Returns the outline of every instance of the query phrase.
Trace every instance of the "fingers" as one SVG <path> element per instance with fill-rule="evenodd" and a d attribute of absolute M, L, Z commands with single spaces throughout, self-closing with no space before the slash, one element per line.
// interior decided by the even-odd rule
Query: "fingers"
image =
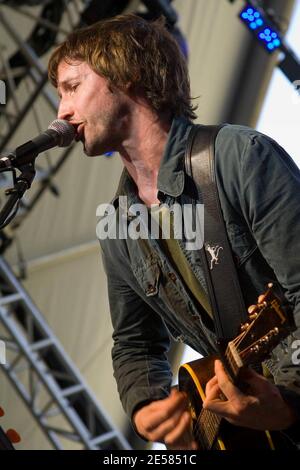
<path fill-rule="evenodd" d="M 166 435 L 175 430 L 181 421 L 183 415 L 187 408 L 187 398 L 185 394 L 176 390 L 172 390 L 169 396 L 164 399 L 155 401 L 145 406 L 137 411 L 134 416 L 134 421 L 138 432 L 146 438 L 152 441 L 164 441 Z"/>
<path fill-rule="evenodd" d="M 209 380 L 206 384 L 205 392 L 206 396 L 209 392 L 210 388 L 214 386 L 218 381 L 216 376 L 213 376 L 213 378 Z"/>
<path fill-rule="evenodd" d="M 203 407 L 205 407 L 206 406 L 204 405 L 213 400 L 220 400 L 221 398 L 221 390 L 217 382 L 208 388 L 206 388 L 206 398 L 203 403 Z"/>
<path fill-rule="evenodd" d="M 177 426 L 166 435 L 164 440 L 169 449 L 178 450 L 197 450 L 197 445 L 195 440 L 193 440 L 192 431 L 192 423 L 191 418 L 189 412 L 185 411 L 181 416 L 177 424 Z"/>
<path fill-rule="evenodd" d="M 147 427 L 147 432 L 151 432 L 172 417 L 173 417 L 175 421 L 179 412 L 180 416 L 187 406 L 187 402 L 186 395 L 174 389 L 173 388 L 168 398 L 162 400 L 156 401 L 149 405 L 151 413 L 151 417 L 149 420 Z"/>
<path fill-rule="evenodd" d="M 249 387 L 247 394 L 252 396 L 263 397 L 267 396 L 270 392 L 274 395 L 278 395 L 280 393 L 276 386 L 263 376 L 259 374 L 252 369 L 248 368 L 243 371 L 242 378 L 243 382 L 247 384 Z"/>
<path fill-rule="evenodd" d="M 278 388 L 264 377 L 250 369 L 243 370 L 242 382 L 250 385 L 245 393 L 241 392 L 232 382 L 226 373 L 220 361 L 215 361 L 215 376 L 207 383 L 206 390 L 206 398 L 203 403 L 203 408 L 207 409 L 237 426 L 247 427 L 260 430 L 267 429 L 274 430 L 283 429 L 284 423 L 292 423 L 294 418 L 281 396 Z"/>
<path fill-rule="evenodd" d="M 163 442 L 170 448 L 180 450 L 196 449 L 197 447 L 196 443 L 193 439 L 192 432 L 192 422 L 190 414 L 186 409 L 187 407 L 187 399 L 184 393 L 173 390 L 168 398 L 155 402 L 149 406 L 153 408 L 152 409 L 146 418 L 145 423 L 146 432 L 144 434 L 149 440 Z"/>
<path fill-rule="evenodd" d="M 236 387 L 234 385 L 225 371 L 225 370 L 220 360 L 216 360 L 215 363 L 215 372 L 218 384 L 220 389 L 228 400 L 234 400 L 243 396 L 245 395 Z"/>
<path fill-rule="evenodd" d="M 249 414 L 255 405 L 257 407 L 257 399 L 253 396 L 247 395 L 240 391 L 232 382 L 226 372 L 220 360 L 216 360 L 215 363 L 215 367 L 216 381 L 211 380 L 209 384 L 206 399 L 203 403 L 203 408 L 207 409 L 218 415 L 233 424 L 238 425 L 243 425 L 249 421 Z M 260 376 L 253 371 L 249 371 L 249 379 L 256 381 L 264 378 Z"/>
<path fill-rule="evenodd" d="M 165 420 L 159 425 L 151 430 L 149 435 L 151 440 L 156 441 L 165 441 L 167 435 L 171 434 L 172 436 L 172 432 L 177 429 L 182 420 L 182 416 L 187 415 L 188 417 L 190 416 L 188 412 L 184 410 L 180 409 L 172 413 L 172 414 L 169 418 Z"/>
<path fill-rule="evenodd" d="M 219 398 L 220 390 L 218 383 L 218 379 L 217 379 L 216 375 L 206 383 L 205 394 L 206 400 L 204 401 L 208 401 L 217 398 Z"/>
<path fill-rule="evenodd" d="M 221 361 L 217 360 L 215 362 L 215 377 L 207 383 L 206 394 L 206 398 L 203 403 L 203 408 L 207 409 L 231 421 L 234 417 L 236 413 L 235 407 L 244 402 L 245 396 L 238 388 L 234 386 L 232 382 L 226 373 Z"/>

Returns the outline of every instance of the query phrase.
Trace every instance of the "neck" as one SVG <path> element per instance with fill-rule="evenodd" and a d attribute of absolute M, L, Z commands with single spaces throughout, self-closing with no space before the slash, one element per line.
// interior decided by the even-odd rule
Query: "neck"
<path fill-rule="evenodd" d="M 138 187 L 139 197 L 148 205 L 154 204 L 159 202 L 157 198 L 157 179 L 161 161 L 168 136 L 170 125 L 170 121 L 164 116 L 158 117 L 149 107 L 139 106 L 135 110 L 131 117 L 130 132 L 127 139 L 124 141 L 120 150 L 120 155 L 125 166 Z"/>

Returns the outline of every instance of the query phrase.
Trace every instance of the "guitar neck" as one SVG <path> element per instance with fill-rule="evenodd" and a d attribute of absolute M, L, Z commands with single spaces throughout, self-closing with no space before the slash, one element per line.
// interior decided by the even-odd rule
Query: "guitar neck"
<path fill-rule="evenodd" d="M 269 355 L 274 348 L 295 329 L 291 308 L 287 305 L 281 304 L 279 298 L 272 292 L 272 284 L 268 284 L 268 290 L 263 294 L 259 296 L 259 303 L 248 308 L 248 320 L 240 326 L 239 334 L 229 342 L 219 341 L 219 348 L 220 352 L 218 358 L 222 361 L 228 375 L 239 389 L 247 394 L 248 388 L 245 373 L 249 367 L 261 364 Z M 205 387 L 209 380 L 215 375 L 214 369 L 215 355 L 193 361 L 180 367 L 179 382 L 180 390 L 185 391 L 189 398 L 189 405 L 193 423 L 193 431 L 201 449 L 210 449 L 217 445 L 221 449 L 223 444 L 218 438 L 222 419 L 208 410 L 203 408 L 201 404 L 205 399 Z M 221 394 L 220 398 L 226 400 Z"/>

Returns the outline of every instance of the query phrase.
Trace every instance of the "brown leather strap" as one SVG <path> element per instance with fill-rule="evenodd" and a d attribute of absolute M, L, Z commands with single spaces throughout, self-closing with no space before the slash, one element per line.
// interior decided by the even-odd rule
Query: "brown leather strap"
<path fill-rule="evenodd" d="M 235 337 L 238 333 L 240 324 L 246 320 L 247 314 L 239 283 L 230 245 L 228 240 L 217 188 L 215 172 L 214 150 L 215 140 L 221 126 L 207 126 L 199 125 L 192 129 L 189 140 L 185 157 L 186 172 L 194 180 L 198 193 L 198 198 L 204 205 L 204 240 L 203 247 L 200 251 L 209 295 L 213 313 L 217 337 L 222 344 Z"/>

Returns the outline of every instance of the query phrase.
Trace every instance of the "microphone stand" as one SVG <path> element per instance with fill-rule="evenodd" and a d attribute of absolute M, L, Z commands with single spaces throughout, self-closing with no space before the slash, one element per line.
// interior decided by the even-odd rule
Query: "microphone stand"
<path fill-rule="evenodd" d="M 14 187 L 10 188 L 5 191 L 5 195 L 9 195 L 9 198 L 4 206 L 0 212 L 0 230 L 4 228 L 13 218 L 16 215 L 19 203 L 25 192 L 27 190 L 31 187 L 32 182 L 35 176 L 36 172 L 34 165 L 34 162 L 21 166 L 18 168 L 21 173 L 17 178 L 15 168 L 9 169 L 4 169 L 4 171 L 13 171 L 13 177 Z"/>

